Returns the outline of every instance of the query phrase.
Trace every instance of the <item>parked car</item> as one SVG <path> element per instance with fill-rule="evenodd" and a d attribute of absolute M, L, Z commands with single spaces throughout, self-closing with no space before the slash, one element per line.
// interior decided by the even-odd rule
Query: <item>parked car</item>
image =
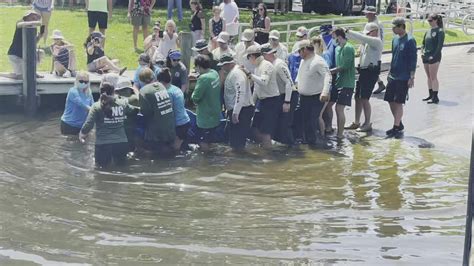
<path fill-rule="evenodd" d="M 386 9 L 386 14 L 395 14 L 400 12 L 398 11 L 402 11 L 411 12 L 411 6 L 409 2 L 407 1 L 401 0 L 403 1 L 397 0 L 390 0 L 390 1 Z"/>
<path fill-rule="evenodd" d="M 251 8 L 252 6 L 252 1 L 250 0 L 234 0 L 240 8 Z M 274 0 L 254 0 L 255 5 L 256 5 L 261 2 L 263 2 L 267 7 L 268 8 L 273 8 L 274 6 Z M 291 11 L 292 6 L 293 4 L 293 0 L 290 0 L 289 3 L 289 10 Z"/>

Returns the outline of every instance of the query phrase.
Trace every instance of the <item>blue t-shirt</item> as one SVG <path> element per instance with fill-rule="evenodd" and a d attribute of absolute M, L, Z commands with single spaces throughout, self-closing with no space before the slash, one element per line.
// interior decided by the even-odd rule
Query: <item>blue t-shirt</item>
<path fill-rule="evenodd" d="M 141 89 L 145 84 L 139 80 L 139 75 L 141 71 L 144 67 L 145 66 L 139 65 L 134 74 L 133 83 L 136 84 L 138 89 Z M 152 71 L 154 72 L 155 78 L 156 76 L 156 69 L 154 65 Z M 148 67 L 147 65 L 146 67 Z"/>
<path fill-rule="evenodd" d="M 92 106 L 94 102 L 92 95 L 89 89 L 89 93 L 84 93 L 75 87 L 71 87 L 67 95 L 64 112 L 61 118 L 62 121 L 69 125 L 77 128 L 81 128 L 86 120 L 88 113 L 88 107 Z"/>
<path fill-rule="evenodd" d="M 297 53 L 293 53 L 289 55 L 288 60 L 288 66 L 290 71 L 291 77 L 294 83 L 296 81 L 296 77 L 298 72 L 301 61 L 301 56 Z"/>
<path fill-rule="evenodd" d="M 173 112 L 175 117 L 175 122 L 176 126 L 180 126 L 190 122 L 190 119 L 186 111 L 184 103 L 184 95 L 181 89 L 173 85 L 169 85 L 171 86 L 167 89 L 167 91 L 170 96 L 173 108 Z"/>
<path fill-rule="evenodd" d="M 329 69 L 332 69 L 336 67 L 336 52 L 337 44 L 335 40 L 331 38 L 327 44 L 326 50 L 324 51 L 322 56 L 325 60 L 328 65 Z"/>
<path fill-rule="evenodd" d="M 392 41 L 392 57 L 391 66 L 390 70 L 389 77 L 395 80 L 410 80 L 410 72 L 414 72 L 416 70 L 417 58 L 417 53 L 416 40 L 411 36 L 406 34 L 402 37 L 396 36 Z"/>

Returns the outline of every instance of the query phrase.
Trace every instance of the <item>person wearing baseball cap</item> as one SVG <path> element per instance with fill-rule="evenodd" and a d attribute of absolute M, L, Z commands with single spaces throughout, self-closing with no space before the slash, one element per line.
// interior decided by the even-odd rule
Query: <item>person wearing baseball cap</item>
<path fill-rule="evenodd" d="M 223 31 L 218 35 L 217 41 L 218 45 L 218 47 L 212 51 L 213 56 L 217 59 L 221 57 L 221 55 L 229 53 L 230 54 L 235 55 L 235 53 L 229 46 L 230 35 L 227 32 Z"/>
<path fill-rule="evenodd" d="M 322 137 L 324 134 L 324 123 L 322 120 L 322 113 L 325 107 L 325 102 L 329 101 L 329 92 L 331 84 L 331 74 L 325 60 L 319 55 L 315 53 L 315 49 L 309 40 L 304 40 L 299 43 L 299 53 L 302 57 L 302 61 L 298 73 L 296 82 L 298 87 L 298 92 L 300 96 L 301 119 L 303 126 L 303 132 L 304 140 L 310 145 L 316 145 L 321 144 Z"/>
<path fill-rule="evenodd" d="M 379 26 L 375 23 L 371 22 L 366 25 L 363 34 L 347 29 L 346 30 L 346 36 L 351 39 L 361 43 L 360 55 L 360 59 L 358 67 L 359 76 L 356 84 L 355 97 L 355 121 L 348 127 L 345 129 L 356 129 L 361 132 L 368 132 L 372 130 L 371 117 L 371 108 L 369 100 L 371 96 L 373 88 L 379 78 L 381 62 L 381 58 L 383 49 L 383 43 L 379 36 Z M 363 110 L 365 118 L 365 121 L 363 125 L 360 124 L 360 118 Z"/>
<path fill-rule="evenodd" d="M 181 61 L 181 52 L 178 50 L 170 50 L 167 57 L 166 62 L 166 67 L 170 68 L 172 79 L 171 83 L 175 86 L 179 88 L 184 92 L 185 94 L 188 88 L 188 71 L 186 67 Z"/>
<path fill-rule="evenodd" d="M 273 139 L 281 143 L 289 145 L 293 145 L 295 140 L 294 139 L 292 127 L 293 123 L 293 116 L 298 100 L 298 94 L 290 74 L 288 66 L 285 62 L 276 56 L 276 50 L 268 43 L 261 46 L 261 51 L 265 60 L 269 62 L 274 66 L 274 70 L 276 74 L 276 79 L 279 92 L 279 105 L 281 108 L 278 113 L 278 124 Z"/>
<path fill-rule="evenodd" d="M 140 54 L 138 60 L 138 64 L 139 64 L 134 74 L 133 83 L 133 88 L 135 91 L 139 91 L 143 86 L 144 85 L 139 79 L 139 75 L 142 69 L 146 67 L 150 68 L 153 72 L 155 70 L 154 66 L 151 61 L 151 59 L 149 55 L 145 53 L 141 53 L 143 54 Z"/>
<path fill-rule="evenodd" d="M 152 59 L 154 56 L 156 51 L 157 51 L 164 33 L 161 30 L 161 25 L 160 21 L 156 21 L 153 27 L 153 29 L 152 34 L 151 34 L 144 39 L 143 44 L 144 48 L 144 52 L 147 53 Z"/>
<path fill-rule="evenodd" d="M 406 28 L 406 23 L 404 17 L 397 17 L 392 20 L 392 29 L 395 35 L 392 44 L 392 56 L 391 65 L 388 76 L 388 82 L 384 100 L 388 102 L 394 119 L 394 123 L 392 129 L 386 131 L 387 136 L 397 136 L 403 132 L 404 128 L 402 121 L 403 111 L 403 107 L 408 95 L 408 90 L 414 86 L 415 73 L 417 62 L 417 48 L 415 38 L 407 33 Z"/>
<path fill-rule="evenodd" d="M 279 111 L 281 110 L 281 106 L 279 98 L 280 95 L 277 83 L 276 72 L 273 65 L 269 61 L 264 60 L 260 46 L 252 45 L 246 49 L 246 56 L 250 63 L 255 66 L 255 74 L 252 74 L 246 70 L 247 75 L 254 83 L 253 101 L 256 102 L 259 100 L 260 122 L 257 126 L 257 132 L 256 136 L 259 141 L 261 141 L 264 148 L 270 148 L 272 144 L 271 141 L 272 137 L 275 133 L 277 125 Z"/>
<path fill-rule="evenodd" d="M 227 74 L 224 83 L 224 102 L 228 119 L 229 117 L 226 128 L 229 134 L 229 139 L 230 145 L 234 150 L 239 151 L 243 150 L 246 144 L 246 140 L 250 135 L 252 117 L 253 117 L 255 108 L 252 104 L 252 93 L 250 83 L 245 73 L 235 62 L 232 55 L 227 53 L 222 55 L 219 61 L 220 68 Z"/>
<path fill-rule="evenodd" d="M 297 40 L 294 45 L 292 49 L 292 53 L 294 53 L 298 51 L 298 43 L 303 40 L 307 40 L 308 38 L 308 30 L 306 27 L 302 26 L 300 26 L 297 30 L 296 34 Z"/>
<path fill-rule="evenodd" d="M 272 48 L 276 50 L 276 57 L 280 59 L 287 63 L 288 59 L 288 48 L 284 44 L 280 42 L 280 33 L 276 30 L 272 30 L 269 34 L 269 43 L 271 44 Z"/>
<path fill-rule="evenodd" d="M 251 29 L 245 29 L 241 36 L 241 42 L 238 43 L 235 47 L 235 54 L 236 52 L 234 59 L 235 59 L 237 64 L 242 65 L 243 65 L 249 70 L 251 70 L 255 67 L 249 63 L 245 53 L 247 48 L 253 45 L 258 45 L 255 41 L 254 43 L 255 34 L 253 30 Z"/>

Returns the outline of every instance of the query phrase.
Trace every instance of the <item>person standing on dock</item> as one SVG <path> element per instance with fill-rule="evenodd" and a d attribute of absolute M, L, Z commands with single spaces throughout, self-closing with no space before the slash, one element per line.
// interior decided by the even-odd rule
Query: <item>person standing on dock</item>
<path fill-rule="evenodd" d="M 415 38 L 406 32 L 406 28 L 405 19 L 402 17 L 395 17 L 392 22 L 392 27 L 393 31 L 396 35 L 392 41 L 392 58 L 390 70 L 388 76 L 388 82 L 384 100 L 388 102 L 394 119 L 393 128 L 385 132 L 389 136 L 396 136 L 404 131 L 404 126 L 402 122 L 403 111 L 403 107 L 408 95 L 408 90 L 414 86 L 415 73 L 417 62 L 417 48 Z"/>
<path fill-rule="evenodd" d="M 77 136 L 86 120 L 89 111 L 94 101 L 90 88 L 89 74 L 86 72 L 79 72 L 76 77 L 76 79 L 73 87 L 69 89 L 66 99 L 65 107 L 62 117 L 61 115 L 60 129 L 62 135 L 73 136 Z"/>
<path fill-rule="evenodd" d="M 43 38 L 44 44 L 46 44 L 47 37 L 48 33 L 49 23 L 54 5 L 54 0 L 34 0 L 32 4 L 33 9 L 39 14 L 41 15 L 41 20 L 42 24 L 40 28 L 40 34 L 41 34 Z"/>
<path fill-rule="evenodd" d="M 23 69 L 24 65 L 23 54 L 23 39 L 22 26 L 30 24 L 33 25 L 39 22 L 41 18 L 40 14 L 34 11 L 28 11 L 22 18 L 21 20 L 16 23 L 16 27 L 12 42 L 10 47 L 7 53 L 10 62 L 13 68 L 13 73 L 3 74 L 0 75 L 2 77 L 10 78 L 19 80 L 23 79 Z M 35 41 L 37 42 L 43 36 L 39 33 Z M 37 77 L 40 77 L 37 73 Z"/>

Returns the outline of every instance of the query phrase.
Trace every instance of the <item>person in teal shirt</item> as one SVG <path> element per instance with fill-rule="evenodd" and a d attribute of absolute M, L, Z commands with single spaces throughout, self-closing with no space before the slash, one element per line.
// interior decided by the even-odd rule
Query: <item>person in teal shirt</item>
<path fill-rule="evenodd" d="M 444 42 L 445 37 L 445 33 L 443 27 L 443 19 L 441 15 L 432 14 L 428 17 L 428 21 L 431 27 L 431 29 L 425 33 L 422 44 L 422 59 L 427 77 L 429 93 L 429 97 L 422 99 L 430 104 L 438 104 L 439 102 L 438 94 L 439 88 L 439 82 L 437 77 L 440 63 L 442 55 L 442 50 Z"/>
<path fill-rule="evenodd" d="M 335 82 L 335 87 L 338 91 L 336 101 L 337 131 L 337 138 L 342 140 L 344 131 L 345 117 L 344 110 L 346 106 L 351 106 L 353 92 L 355 87 L 355 49 L 347 40 L 345 29 L 339 28 L 334 31 L 338 45 L 336 49 L 336 67 L 330 70 L 332 75 L 337 74 Z"/>
<path fill-rule="evenodd" d="M 205 55 L 198 55 L 195 60 L 195 68 L 199 74 L 195 88 L 191 97 L 192 101 L 197 105 L 197 124 L 200 136 L 199 144 L 202 151 L 209 151 L 209 145 L 215 138 L 216 129 L 220 122 L 222 108 L 221 103 L 221 94 L 219 74 L 215 70 L 211 69 L 211 61 L 209 57 Z"/>

